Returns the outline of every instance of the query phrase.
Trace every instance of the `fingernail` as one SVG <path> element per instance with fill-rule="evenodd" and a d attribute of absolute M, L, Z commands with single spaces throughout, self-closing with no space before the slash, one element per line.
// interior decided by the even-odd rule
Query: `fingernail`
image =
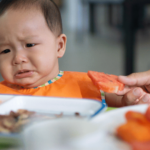
<path fill-rule="evenodd" d="M 136 96 L 141 96 L 141 90 L 137 88 L 136 87 L 133 91 L 133 94 Z"/>
<path fill-rule="evenodd" d="M 142 99 L 143 102 L 149 102 L 150 98 L 148 95 L 145 95 Z"/>

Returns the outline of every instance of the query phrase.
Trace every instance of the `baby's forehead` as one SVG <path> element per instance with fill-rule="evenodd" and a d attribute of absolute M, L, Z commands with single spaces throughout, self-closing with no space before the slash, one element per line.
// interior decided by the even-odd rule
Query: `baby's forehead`
<path fill-rule="evenodd" d="M 30 10 L 32 9 L 25 10 L 27 9 L 22 10 L 16 9 L 17 10 L 11 9 L 7 10 L 0 18 L 0 21 L 1 25 L 4 21 L 5 24 L 10 23 L 12 23 L 12 25 L 16 25 L 17 27 L 17 24 L 21 24 L 22 26 L 27 23 L 30 24 L 34 23 L 35 21 L 39 21 L 39 25 L 43 22 L 47 23 L 46 22 L 45 19 L 42 13 L 36 9 L 32 10 L 34 9 Z M 30 26 L 29 24 L 28 26 Z"/>
<path fill-rule="evenodd" d="M 36 23 L 34 22 L 36 17 L 37 20 L 40 20 L 38 24 L 38 25 L 42 24 L 43 22 L 47 28 L 48 27 L 51 32 L 57 36 L 55 32 L 56 31 L 51 30 L 51 27 L 50 29 L 51 24 L 49 27 L 49 23 L 48 22 L 50 21 L 46 20 L 46 19 L 43 12 L 40 7 L 36 7 L 30 6 L 32 7 L 21 9 L 22 8 L 13 9 L 15 8 L 10 8 L 5 12 L 8 13 L 9 11 L 10 15 L 14 14 L 13 17 L 11 15 L 11 19 L 12 18 L 15 18 L 15 20 L 18 15 L 21 16 L 19 22 L 22 22 L 27 23 L 24 21 L 30 21 L 30 23 Z M 35 24 L 33 30 L 35 30 L 37 26 L 36 26 L 37 24 Z"/>
<path fill-rule="evenodd" d="M 1 37 L 12 36 L 12 37 L 14 36 L 20 39 L 37 39 L 39 36 L 44 37 L 44 33 L 45 34 L 50 31 L 52 33 L 48 26 L 44 17 L 42 13 L 38 10 L 37 9 L 33 10 L 34 9 L 26 10 L 19 10 L 9 9 L 4 15 L 0 17 L 0 33 L 1 31 L 0 39 Z"/>
<path fill-rule="evenodd" d="M 52 32 L 57 36 L 60 36 L 58 35 L 62 34 L 62 26 L 61 15 L 59 9 L 55 3 L 53 1 L 49 0 L 0 0 L 0 16 L 4 14 L 5 12 L 10 10 L 11 9 L 12 9 L 18 13 L 18 14 L 21 13 L 22 10 L 27 11 L 27 12 L 31 10 L 34 11 L 42 13 L 43 15 L 42 17 L 44 18 L 47 24 L 47 25 Z M 24 15 L 21 16 L 24 17 Z"/>
<path fill-rule="evenodd" d="M 39 13 L 43 15 L 43 19 L 44 17 L 45 19 L 44 14 L 41 9 L 42 8 L 35 6 L 37 7 L 31 6 L 29 7 L 17 7 L 19 8 L 12 7 L 8 8 L 3 14 L 0 15 L 2 16 L 6 14 L 8 14 L 8 12 L 12 13 L 12 12 L 17 14 L 21 14 L 23 18 L 24 14 L 26 14 L 27 12 L 30 13 L 32 15 L 31 13 L 35 13 L 33 12 L 38 13 L 37 16 Z"/>

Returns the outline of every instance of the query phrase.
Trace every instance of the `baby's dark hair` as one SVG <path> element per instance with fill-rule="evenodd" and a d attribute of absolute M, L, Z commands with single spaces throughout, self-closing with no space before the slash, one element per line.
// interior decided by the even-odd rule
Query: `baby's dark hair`
<path fill-rule="evenodd" d="M 62 34 L 62 24 L 61 15 L 59 9 L 55 3 L 51 0 L 1 0 L 0 3 L 0 16 L 2 15 L 10 8 L 14 9 L 14 10 L 18 8 L 25 9 L 27 9 L 35 7 L 40 8 L 44 16 L 48 26 L 53 33 L 58 36 L 61 34 Z"/>

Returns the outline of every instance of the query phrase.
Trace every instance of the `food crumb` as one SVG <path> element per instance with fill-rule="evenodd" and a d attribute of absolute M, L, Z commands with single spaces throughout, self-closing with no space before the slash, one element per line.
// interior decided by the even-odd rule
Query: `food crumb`
<path fill-rule="evenodd" d="M 75 116 L 80 117 L 80 113 L 78 111 L 77 113 L 76 111 Z"/>

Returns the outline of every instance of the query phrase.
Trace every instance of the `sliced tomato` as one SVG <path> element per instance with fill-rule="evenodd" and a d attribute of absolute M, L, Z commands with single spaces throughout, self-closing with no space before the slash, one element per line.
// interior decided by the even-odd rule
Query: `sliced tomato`
<path fill-rule="evenodd" d="M 115 93 L 119 91 L 123 90 L 124 86 L 124 84 L 118 81 L 118 76 L 114 75 L 104 74 L 106 73 L 93 71 L 88 71 L 87 75 L 88 73 L 88 75 L 91 79 L 95 85 L 99 90 L 103 90 L 104 92 L 111 93 Z"/>

